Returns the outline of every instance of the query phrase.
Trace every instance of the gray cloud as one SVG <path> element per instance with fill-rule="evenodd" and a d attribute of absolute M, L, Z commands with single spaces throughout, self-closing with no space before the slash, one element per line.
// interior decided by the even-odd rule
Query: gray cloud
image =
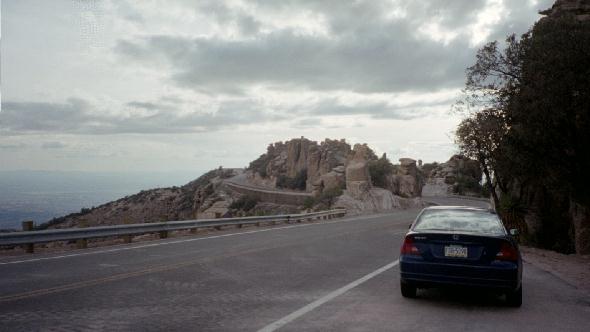
<path fill-rule="evenodd" d="M 61 142 L 57 141 L 53 141 L 49 142 L 46 142 L 41 145 L 41 148 L 46 149 L 61 149 L 66 147 L 67 145 Z"/>
<path fill-rule="evenodd" d="M 163 104 L 159 103 L 149 102 L 131 101 L 133 102 L 128 102 L 126 105 L 130 107 L 143 109 L 148 110 L 169 110 L 172 108 L 168 105 Z"/>
<path fill-rule="evenodd" d="M 330 31 L 329 36 L 307 35 L 288 28 L 258 35 L 254 39 L 189 38 L 164 35 L 118 41 L 115 48 L 116 52 L 135 62 L 152 63 L 166 63 L 171 66 L 170 78 L 179 86 L 210 93 L 243 93 L 244 89 L 253 84 L 265 84 L 279 89 L 300 88 L 316 90 L 345 90 L 359 92 L 433 91 L 441 88 L 460 87 L 464 82 L 464 69 L 474 61 L 475 49 L 471 48 L 467 38 L 457 38 L 445 45 L 426 38 L 417 38 L 416 31 L 421 24 L 435 21 L 444 28 L 460 31 L 470 24 L 477 22 L 477 16 L 485 8 L 486 0 L 400 1 L 393 3 L 406 13 L 406 18 L 391 19 L 387 13 L 392 10 L 391 3 L 381 1 L 361 1 L 345 6 L 339 1 L 262 1 L 255 2 L 260 9 L 298 12 L 309 10 L 325 17 Z M 233 10 L 220 2 L 208 2 L 199 9 L 210 13 L 221 23 L 232 21 L 249 22 L 244 29 L 251 33 L 258 31 L 259 24 L 255 18 L 243 15 L 240 9 Z M 492 35 L 502 37 L 517 27 L 528 24 L 535 14 L 525 1 L 511 3 L 510 20 L 493 28 Z"/>
<path fill-rule="evenodd" d="M 344 4 L 339 0 L 324 1 L 296 0 L 279 1 L 263 0 L 248 2 L 248 6 L 229 6 L 225 1 L 184 1 L 187 8 L 209 16 L 219 26 L 236 26 L 239 31 L 237 38 L 213 34 L 208 37 L 194 37 L 175 35 L 145 35 L 117 40 L 113 50 L 132 64 L 158 70 L 179 87 L 205 92 L 219 104 L 216 109 L 196 109 L 174 93 L 174 89 L 167 95 L 148 97 L 130 96 L 116 109 L 104 110 L 105 106 L 94 105 L 85 100 L 72 98 L 62 103 L 36 102 L 5 102 L 0 117 L 0 134 L 13 135 L 42 132 L 83 134 L 196 132 L 282 120 L 298 120 L 302 126 L 319 122 L 318 117 L 340 115 L 360 115 L 378 119 L 412 119 L 425 116 L 427 110 L 453 101 L 418 102 L 411 105 L 398 105 L 394 102 L 366 101 L 356 104 L 344 103 L 336 98 L 322 97 L 324 92 L 393 93 L 404 91 L 420 92 L 461 87 L 464 82 L 464 69 L 473 62 L 475 52 L 466 38 L 456 38 L 445 45 L 415 33 L 423 23 L 435 22 L 445 29 L 460 30 L 474 23 L 488 2 L 484 0 L 390 1 L 357 1 Z M 270 90 L 316 92 L 320 99 L 317 103 L 269 109 L 258 100 L 261 96 L 251 95 L 249 89 L 260 85 Z M 536 14 L 526 1 L 505 3 L 510 6 L 506 19 L 491 28 L 491 36 L 495 38 L 528 26 Z M 318 15 L 327 30 L 326 34 L 309 34 L 291 26 L 276 29 L 267 25 L 273 13 Z M 116 6 L 116 15 L 146 25 L 150 18 L 149 12 L 143 13 L 129 3 L 122 2 Z M 542 0 L 537 8 L 547 8 L 551 0 Z M 391 9 L 399 9 L 398 15 L 391 16 Z"/>
<path fill-rule="evenodd" d="M 389 92 L 415 90 L 432 90 L 462 84 L 465 65 L 473 54 L 462 40 L 445 47 L 437 42 L 424 40 L 420 41 L 411 38 L 406 26 L 392 22 L 391 25 L 378 27 L 392 32 L 390 36 L 383 34 L 347 37 L 340 39 L 298 35 L 292 30 L 277 31 L 249 41 L 231 41 L 201 38 L 194 39 L 168 36 L 153 36 L 142 40 L 120 41 L 115 50 L 135 61 L 159 61 L 164 60 L 173 67 L 171 78 L 180 86 L 211 92 L 237 92 L 252 84 L 278 85 L 284 88 L 295 87 L 319 90 L 347 90 L 361 92 Z"/>
<path fill-rule="evenodd" d="M 27 147 L 27 145 L 23 143 L 1 143 L 0 146 L 0 150 L 17 151 L 23 149 Z"/>
<path fill-rule="evenodd" d="M 347 105 L 343 104 L 336 99 L 330 98 L 319 103 L 306 112 L 305 113 L 309 115 L 322 116 L 362 115 L 366 115 L 374 118 L 385 119 L 408 120 L 425 116 L 423 112 L 416 112 L 416 105 L 411 108 L 405 107 L 400 107 L 392 106 L 384 102 L 367 102 L 354 105 Z"/>
<path fill-rule="evenodd" d="M 103 134 L 138 133 L 183 133 L 200 132 L 270 121 L 276 121 L 286 119 L 284 115 L 269 112 L 258 105 L 247 101 L 226 101 L 221 103 L 215 112 L 205 113 L 196 111 L 192 112 L 182 112 L 150 102 L 131 102 L 132 105 L 140 105 L 154 111 L 147 115 L 131 115 L 120 112 L 114 113 L 101 112 L 100 108 L 84 100 L 71 98 L 65 103 L 3 102 L 3 109 L 0 113 L 0 135 L 17 135 L 31 133 Z"/>
<path fill-rule="evenodd" d="M 212 131 L 244 125 L 259 124 L 280 121 L 292 121 L 298 129 L 323 124 L 321 117 L 330 116 L 357 115 L 380 119 L 389 119 L 406 120 L 426 116 L 424 112 L 418 110 L 422 107 L 436 106 L 436 103 L 420 103 L 402 107 L 388 104 L 384 102 L 359 102 L 353 105 L 344 104 L 337 98 L 325 98 L 312 105 L 307 104 L 271 109 L 246 98 L 222 101 L 215 110 L 207 113 L 197 110 L 190 112 L 181 110 L 182 103 L 180 99 L 174 99 L 178 108 L 160 102 L 136 101 L 125 103 L 123 107 L 141 108 L 150 111 L 147 115 L 121 112 L 105 112 L 99 107 L 81 99 L 70 98 L 64 103 L 3 102 L 3 110 L 0 114 L 0 135 L 17 135 L 35 133 L 98 134 L 142 133 L 146 134 L 169 133 L 190 133 Z M 42 145 L 43 149 L 65 147 L 59 142 L 50 142 Z"/>

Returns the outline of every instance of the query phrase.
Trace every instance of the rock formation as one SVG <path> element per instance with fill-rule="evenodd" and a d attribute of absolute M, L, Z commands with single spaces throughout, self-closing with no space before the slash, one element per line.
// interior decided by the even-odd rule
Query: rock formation
<path fill-rule="evenodd" d="M 450 193 L 457 192 L 458 187 L 463 185 L 465 183 L 469 183 L 474 186 L 480 182 L 482 178 L 482 172 L 477 161 L 473 160 L 461 155 L 453 155 L 447 162 L 439 164 L 431 170 L 429 174 L 425 174 L 426 178 L 426 183 L 423 189 L 423 194 L 428 196 L 439 195 L 445 193 Z"/>
<path fill-rule="evenodd" d="M 251 163 L 249 168 L 253 171 L 250 180 L 256 180 L 258 185 L 263 183 L 268 187 L 275 188 L 277 183 L 277 179 L 284 177 L 291 179 L 297 178 L 302 172 L 306 172 L 305 191 L 311 191 L 338 185 L 343 183 L 343 168 L 351 152 L 350 145 L 343 140 L 333 140 L 327 139 L 319 144 L 302 137 L 284 142 L 279 142 L 269 145 L 265 154 Z M 266 183 L 261 179 L 269 179 L 272 181 Z"/>
<path fill-rule="evenodd" d="M 433 178 L 444 178 L 446 184 L 454 184 L 460 176 L 467 176 L 476 179 L 481 179 L 482 175 L 482 172 L 477 161 L 473 160 L 461 155 L 453 155 L 446 163 L 442 163 L 429 174 L 428 177 Z"/>
<path fill-rule="evenodd" d="M 368 166 L 369 152 L 367 145 L 356 144 L 354 147 L 352 156 L 346 167 L 346 190 L 353 198 L 360 199 L 368 194 L 372 186 L 371 179 Z"/>
<path fill-rule="evenodd" d="M 389 188 L 393 193 L 402 197 L 410 198 L 411 197 L 417 197 L 421 196 L 424 183 L 423 177 L 416 165 L 416 160 L 409 158 L 399 158 L 400 163 L 396 173 L 389 176 L 388 178 Z"/>
<path fill-rule="evenodd" d="M 590 1 L 586 0 L 557 0 L 550 9 L 540 11 L 540 14 L 548 16 L 541 20 L 548 19 L 552 19 L 570 15 L 574 16 L 576 20 L 581 21 L 590 21 Z"/>

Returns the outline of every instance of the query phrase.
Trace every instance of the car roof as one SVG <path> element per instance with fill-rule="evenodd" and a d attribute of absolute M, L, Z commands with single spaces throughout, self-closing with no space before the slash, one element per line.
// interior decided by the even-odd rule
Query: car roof
<path fill-rule="evenodd" d="M 431 207 L 427 207 L 423 210 L 461 210 L 470 211 L 487 212 L 495 215 L 495 211 L 490 209 L 478 207 L 466 206 L 429 206 Z"/>

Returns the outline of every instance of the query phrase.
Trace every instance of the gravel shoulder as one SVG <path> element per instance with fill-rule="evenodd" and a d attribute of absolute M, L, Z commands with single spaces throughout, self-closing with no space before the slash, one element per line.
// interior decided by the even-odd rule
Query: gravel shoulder
<path fill-rule="evenodd" d="M 590 255 L 582 255 L 572 254 L 568 255 L 559 253 L 553 251 L 535 248 L 525 246 L 521 246 L 521 250 L 524 260 L 556 276 L 571 285 L 589 294 L 590 294 Z"/>

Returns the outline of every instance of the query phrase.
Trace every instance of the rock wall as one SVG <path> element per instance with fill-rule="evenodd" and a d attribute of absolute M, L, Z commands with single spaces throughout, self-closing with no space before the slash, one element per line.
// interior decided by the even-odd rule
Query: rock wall
<path fill-rule="evenodd" d="M 319 187 L 323 186 L 324 188 L 343 183 L 343 168 L 351 152 L 350 145 L 343 140 L 333 140 L 327 139 L 320 143 L 320 144 L 302 137 L 284 142 L 277 142 L 268 146 L 266 154 L 259 158 L 260 162 L 267 161 L 264 170 L 264 177 L 276 180 L 280 176 L 285 176 L 289 178 L 295 178 L 301 171 L 307 171 L 306 191 L 310 192 Z"/>

